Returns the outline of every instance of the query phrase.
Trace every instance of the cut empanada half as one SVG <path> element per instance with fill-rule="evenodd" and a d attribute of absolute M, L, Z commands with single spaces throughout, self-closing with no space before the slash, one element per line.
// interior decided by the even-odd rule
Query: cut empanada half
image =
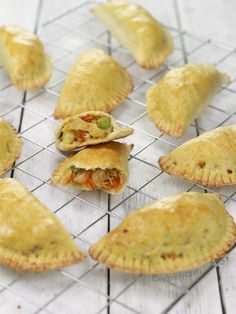
<path fill-rule="evenodd" d="M 208 187 L 217 187 L 236 184 L 236 125 L 231 125 L 217 128 L 213 130 L 204 133 L 198 137 L 190 140 L 186 142 L 165 156 L 159 159 L 159 164 L 162 170 L 170 175 L 181 177 Z"/>
<path fill-rule="evenodd" d="M 103 51 L 98 49 L 90 49 L 80 54 L 76 62 L 72 67 L 67 77 L 63 87 L 53 116 L 57 119 L 63 119 L 67 117 L 72 116 L 88 111 L 101 111 L 108 112 L 116 108 L 122 101 L 126 99 L 133 89 L 133 83 L 128 71 L 119 64 L 110 56 Z"/>
<path fill-rule="evenodd" d="M 106 113 L 99 111 L 89 111 L 75 116 L 66 118 L 63 122 L 58 128 L 56 132 L 56 144 L 58 149 L 64 151 L 69 151 L 80 147 L 93 145 L 107 142 L 121 138 L 125 137 L 133 133 L 133 129 L 128 127 L 126 128 L 118 126 L 115 119 L 110 115 Z"/>
<path fill-rule="evenodd" d="M 23 142 L 19 135 L 17 135 L 16 131 L 8 122 L 1 118 L 0 119 L 0 175 L 2 175 L 8 171 L 9 170 L 10 170 L 13 164 L 20 156 L 21 151 L 23 143 Z"/>
<path fill-rule="evenodd" d="M 124 47 L 133 55 L 137 62 L 139 64 L 143 67 L 149 69 L 153 69 L 158 67 L 163 64 L 167 57 L 173 51 L 173 41 L 169 32 L 155 20 L 153 16 L 140 6 L 126 1 L 112 1 L 96 6 L 92 11 L 105 25 L 112 34 L 121 44 Z"/>
<path fill-rule="evenodd" d="M 43 45 L 37 36 L 28 32 L 21 28 L 16 26 L 0 26 L 0 65 L 2 65 L 8 73 L 11 79 L 12 84 L 24 91 L 44 87 L 51 77 L 51 61 L 48 55 L 45 53 Z"/>
<path fill-rule="evenodd" d="M 176 196 L 166 198 L 154 202 L 138 210 L 132 212 L 125 218 L 123 222 L 93 245 L 90 247 L 89 252 L 92 258 L 110 268 L 120 271 L 137 274 L 164 274 L 184 271 L 200 267 L 209 262 L 224 256 L 227 251 L 232 247 L 236 239 L 236 228 L 232 217 L 228 214 L 222 201 L 214 194 L 209 194 L 189 192 Z"/>
<path fill-rule="evenodd" d="M 40 272 L 59 268 L 81 262 L 85 257 L 73 241 L 70 235 L 53 213 L 44 205 L 30 192 L 23 187 L 20 182 L 14 179 L 9 178 L 5 179 L 0 179 L 0 263 L 18 270 L 22 271 L 26 270 L 34 272 Z"/>
<path fill-rule="evenodd" d="M 212 100 L 222 86 L 223 85 L 229 83 L 229 76 L 218 71 L 214 66 L 206 64 L 189 64 L 183 67 L 172 69 L 156 84 L 149 89 L 146 96 L 147 108 L 149 117 L 160 131 L 171 136 L 180 137 L 183 135 L 190 124 L 199 114 Z"/>
<path fill-rule="evenodd" d="M 128 158 L 133 146 L 125 143 L 109 142 L 110 143 L 100 144 L 86 148 L 80 151 L 73 156 L 68 158 L 60 164 L 53 174 L 51 181 L 54 184 L 60 186 L 73 186 L 83 190 L 94 190 L 98 189 L 113 194 L 121 193 L 127 184 L 128 176 Z"/>

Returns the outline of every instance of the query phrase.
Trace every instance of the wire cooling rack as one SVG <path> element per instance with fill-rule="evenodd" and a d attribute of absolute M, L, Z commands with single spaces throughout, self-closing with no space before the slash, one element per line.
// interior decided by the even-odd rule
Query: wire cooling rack
<path fill-rule="evenodd" d="M 0 104 L 0 116 L 15 124 L 19 124 L 18 130 L 24 140 L 24 147 L 21 158 L 7 175 L 18 178 L 55 213 L 71 233 L 76 243 L 86 252 L 91 245 L 115 226 L 132 210 L 141 207 L 146 203 L 162 197 L 187 191 L 213 191 L 188 181 L 168 176 L 160 170 L 157 163 L 158 157 L 167 153 L 183 142 L 205 131 L 224 125 L 236 123 L 236 84 L 234 74 L 236 70 L 236 50 L 232 47 L 196 37 L 182 30 L 176 2 L 173 2 L 179 28 L 167 27 L 174 38 L 175 50 L 163 66 L 156 70 L 143 70 L 136 64 L 131 55 L 114 40 L 100 22 L 89 13 L 95 2 L 89 1 L 79 1 L 76 5 L 52 17 L 35 29 L 39 34 L 53 60 L 54 67 L 52 79 L 46 88 L 24 94 L 16 92 L 2 68 L 0 68 L 1 75 Z M 111 196 L 101 192 L 78 192 L 77 190 L 54 187 L 50 186 L 50 177 L 58 162 L 64 159 L 64 155 L 55 149 L 54 133 L 58 123 L 52 116 L 59 93 L 68 71 L 80 52 L 91 47 L 98 47 L 108 52 L 131 73 L 135 86 L 134 91 L 112 114 L 121 124 L 133 127 L 135 131 L 133 135 L 123 141 L 136 144 L 129 161 L 130 177 L 128 185 L 123 194 L 118 196 Z M 234 247 L 224 260 L 215 262 L 195 271 L 166 276 L 133 276 L 109 270 L 88 258 L 80 264 L 44 274 L 36 274 L 20 273 L 0 267 L 0 297 L 2 308 L 6 308 L 5 313 L 14 313 L 21 309 L 26 313 L 133 313 L 174 313 L 178 305 L 200 281 L 209 280 L 209 275 L 214 271 L 222 309 L 224 305 L 224 270 L 229 268 L 229 260 L 233 258 Z M 162 77 L 169 69 L 192 61 L 210 63 L 232 76 L 232 82 L 221 90 L 213 102 L 189 128 L 185 136 L 177 140 L 162 134 L 148 121 L 145 100 L 145 94 L 148 88 Z M 229 212 L 235 217 L 236 187 L 228 187 L 219 190 Z"/>

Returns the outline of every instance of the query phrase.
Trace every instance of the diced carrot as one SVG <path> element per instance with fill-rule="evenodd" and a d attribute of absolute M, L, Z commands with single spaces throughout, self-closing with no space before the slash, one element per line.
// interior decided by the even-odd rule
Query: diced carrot
<path fill-rule="evenodd" d="M 95 189 L 96 187 L 96 186 L 92 179 L 92 171 L 87 171 L 83 173 L 81 174 L 83 175 L 79 174 L 80 178 L 79 182 L 82 184 L 83 184 L 92 189 Z M 76 173 L 72 172 L 71 176 L 70 177 L 69 182 L 73 182 L 73 181 L 77 175 Z"/>
<path fill-rule="evenodd" d="M 81 117 L 81 119 L 87 122 L 92 122 L 93 121 L 95 117 L 91 115 L 88 115 Z"/>
<path fill-rule="evenodd" d="M 86 131 L 77 131 L 75 136 L 77 141 L 81 143 L 85 141 L 87 133 Z"/>

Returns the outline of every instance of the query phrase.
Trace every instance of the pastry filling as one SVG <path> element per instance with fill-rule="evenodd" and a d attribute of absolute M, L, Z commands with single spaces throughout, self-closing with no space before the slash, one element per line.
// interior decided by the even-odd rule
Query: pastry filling
<path fill-rule="evenodd" d="M 106 116 L 99 116 L 101 117 L 91 115 L 87 115 L 80 118 L 78 118 L 68 123 L 63 127 L 59 137 L 60 141 L 66 144 L 71 144 L 75 142 L 80 144 L 87 141 L 91 139 L 96 139 L 105 138 L 113 129 L 110 118 Z"/>
<path fill-rule="evenodd" d="M 71 172 L 67 183 L 71 184 L 78 185 L 94 190 L 95 189 L 102 189 L 119 191 L 119 190 L 121 186 L 121 179 L 120 172 L 116 169 L 115 168 L 109 169 L 103 169 L 97 168 L 93 170 L 87 170 L 79 168 L 75 166 L 71 166 L 70 170 Z"/>

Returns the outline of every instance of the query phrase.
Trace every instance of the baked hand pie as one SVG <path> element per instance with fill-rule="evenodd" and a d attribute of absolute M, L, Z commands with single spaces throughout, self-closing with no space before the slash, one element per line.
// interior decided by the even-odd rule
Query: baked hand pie
<path fill-rule="evenodd" d="M 66 266 L 79 262 L 85 258 L 83 254 L 74 243 L 70 235 L 63 226 L 54 214 L 35 197 L 32 193 L 27 190 L 15 179 L 8 178 L 6 179 L 0 179 L 0 263 L 21 271 L 25 270 L 37 272 L 60 268 Z"/>
<path fill-rule="evenodd" d="M 162 170 L 168 174 L 184 178 L 197 183 L 210 187 L 217 187 L 236 184 L 236 123 L 235 125 L 220 127 L 205 133 L 196 138 L 189 140 L 177 148 L 167 155 L 159 159 L 159 164 Z"/>
<path fill-rule="evenodd" d="M 170 70 L 158 83 L 154 85 L 148 90 L 146 98 L 147 106 L 149 117 L 160 131 L 166 134 L 177 137 L 181 137 L 190 124 L 204 108 L 205 106 L 209 104 L 222 85 L 229 82 L 229 78 L 227 75 L 220 72 L 213 66 L 206 64 L 189 64 L 183 67 Z"/>
<path fill-rule="evenodd" d="M 102 50 L 96 49 L 90 49 L 80 54 L 76 62 L 72 67 L 67 77 L 63 87 L 53 116 L 57 119 L 62 119 L 88 111 L 94 110 L 108 112 L 112 110 L 118 106 L 120 102 L 127 98 L 133 89 L 133 84 L 130 76 L 126 69 L 124 68 Z"/>
<path fill-rule="evenodd" d="M 58 167 L 54 173 L 51 180 L 52 184 L 60 186 L 74 186 L 82 190 L 94 190 L 98 189 L 113 194 L 121 193 L 127 184 L 128 176 L 128 160 L 129 154 L 132 149 L 132 145 L 128 145 L 124 143 L 112 142 L 100 144 L 94 146 L 88 147 L 63 161 Z"/>
<path fill-rule="evenodd" d="M 69 151 L 80 147 L 98 144 L 108 142 L 116 139 L 125 137 L 133 133 L 133 129 L 128 127 L 126 128 L 122 128 L 118 126 L 115 119 L 110 115 L 106 113 L 99 111 L 89 111 L 78 115 L 66 118 L 63 122 L 58 128 L 56 132 L 56 144 L 58 149 L 64 151 Z"/>
<path fill-rule="evenodd" d="M 120 271 L 137 274 L 165 274 L 188 270 L 197 268 L 209 262 L 222 257 L 233 245 L 236 239 L 236 228 L 233 219 L 227 212 L 224 205 L 220 200 L 216 194 L 209 194 L 189 192 L 176 196 L 166 198 L 154 202 L 138 210 L 131 212 L 117 227 L 107 234 L 96 243 L 90 247 L 89 252 L 92 258 L 110 268 Z"/>
<path fill-rule="evenodd" d="M 2 65 L 8 73 L 13 84 L 20 89 L 25 91 L 42 87 L 48 82 L 51 76 L 51 61 L 48 55 L 45 53 L 43 45 L 37 36 L 28 32 L 21 28 L 16 26 L 12 26 L 0 26 L 0 65 Z"/>
<path fill-rule="evenodd" d="M 1 118 L 0 119 L 0 175 L 2 175 L 7 172 L 11 168 L 13 164 L 20 156 L 21 150 L 23 143 L 22 139 L 17 135 L 16 131 L 8 122 Z"/>
<path fill-rule="evenodd" d="M 156 21 L 152 15 L 148 13 L 145 9 L 135 4 L 125 1 L 113 1 L 96 6 L 92 11 L 105 25 L 116 39 L 133 55 L 137 62 L 139 64 L 143 67 L 149 69 L 153 69 L 158 67 L 163 64 L 167 57 L 173 51 L 173 42 L 170 33 Z"/>

